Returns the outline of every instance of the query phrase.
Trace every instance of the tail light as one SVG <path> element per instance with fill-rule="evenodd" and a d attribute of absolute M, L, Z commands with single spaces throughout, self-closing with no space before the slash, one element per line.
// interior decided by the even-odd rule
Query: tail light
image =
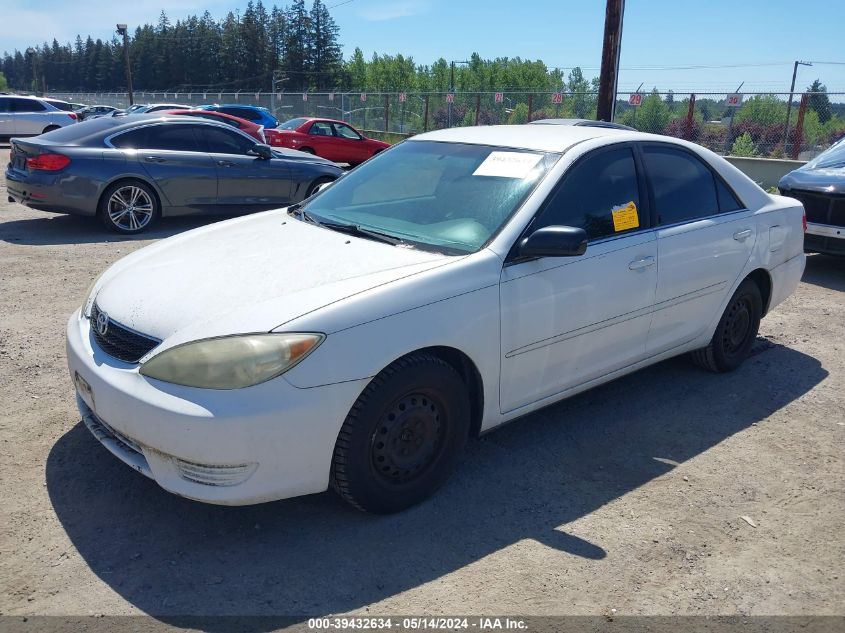
<path fill-rule="evenodd" d="M 45 153 L 26 159 L 26 165 L 30 170 L 57 171 L 65 168 L 71 163 L 71 159 L 64 155 L 52 153 Z"/>
<path fill-rule="evenodd" d="M 259 126 L 258 133 L 261 138 L 263 143 L 267 144 L 267 138 L 265 134 L 265 130 L 263 126 Z"/>
<path fill-rule="evenodd" d="M 78 120 L 78 116 L 76 113 L 72 112 L 67 112 L 66 114 L 73 120 L 75 121 Z"/>
<path fill-rule="evenodd" d="M 806 212 L 804 212 L 802 216 L 802 220 L 803 232 L 806 233 L 807 231 L 807 219 Z"/>

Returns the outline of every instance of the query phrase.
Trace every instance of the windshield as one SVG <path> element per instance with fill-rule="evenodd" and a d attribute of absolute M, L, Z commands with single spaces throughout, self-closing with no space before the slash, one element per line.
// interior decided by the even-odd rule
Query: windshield
<path fill-rule="evenodd" d="M 284 130 L 292 130 L 296 129 L 308 120 L 305 118 L 294 118 L 283 123 L 278 126 L 277 129 Z"/>
<path fill-rule="evenodd" d="M 804 169 L 811 169 L 834 168 L 845 167 L 845 137 L 836 143 L 807 164 Z"/>
<path fill-rule="evenodd" d="M 351 225 L 397 237 L 410 244 L 441 251 L 468 253 L 477 251 L 500 229 L 557 160 L 560 155 L 491 146 L 425 141 L 407 141 L 377 156 L 345 175 L 306 204 L 303 209 L 317 220 Z"/>

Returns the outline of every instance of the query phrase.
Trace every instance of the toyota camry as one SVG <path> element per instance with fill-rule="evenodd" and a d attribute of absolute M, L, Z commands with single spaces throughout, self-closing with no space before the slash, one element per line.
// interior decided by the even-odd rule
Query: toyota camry
<path fill-rule="evenodd" d="M 333 489 L 354 506 L 377 513 L 395 512 L 421 501 L 447 480 L 469 438 L 567 397 L 669 357 L 687 353 L 702 367 L 719 373 L 736 369 L 749 354 L 761 319 L 795 290 L 804 268 L 802 206 L 796 200 L 768 194 L 721 157 L 683 140 L 606 128 L 531 125 L 458 128 L 418 135 L 382 153 L 299 204 L 194 230 L 141 249 L 109 267 L 93 284 L 67 325 L 67 356 L 82 418 L 95 437 L 116 456 L 172 493 L 215 504 L 249 504 Z"/>

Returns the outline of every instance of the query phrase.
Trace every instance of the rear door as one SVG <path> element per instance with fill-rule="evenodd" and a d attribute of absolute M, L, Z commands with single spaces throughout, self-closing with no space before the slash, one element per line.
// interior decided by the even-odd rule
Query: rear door
<path fill-rule="evenodd" d="M 290 169 L 286 160 L 277 158 L 263 159 L 250 152 L 256 145 L 255 141 L 241 133 L 218 126 L 204 125 L 199 127 L 198 132 L 200 140 L 215 166 L 218 178 L 218 189 L 217 204 L 224 210 L 235 213 L 263 209 L 273 209 L 290 203 L 293 190 Z"/>
<path fill-rule="evenodd" d="M 166 205 L 184 211 L 208 209 L 215 206 L 217 194 L 217 175 L 213 159 L 200 147 L 195 130 L 199 125 L 188 123 L 168 123 L 148 125 L 112 137 L 109 141 L 114 147 L 125 151 L 127 158 L 139 161 L 143 169 L 155 183 L 166 199 Z"/>
<path fill-rule="evenodd" d="M 752 212 L 745 207 L 714 170 L 690 150 L 674 145 L 648 142 L 640 146 L 652 204 L 653 219 L 657 226 L 658 278 L 654 313 L 647 346 L 648 355 L 655 355 L 682 345 L 700 336 L 713 320 L 751 255 L 757 236 Z"/>
<path fill-rule="evenodd" d="M 49 115 L 51 111 L 43 104 L 35 99 L 16 98 L 14 97 L 9 99 L 9 104 L 10 112 L 13 123 L 13 134 L 21 136 L 31 136 L 41 134 L 45 128 L 50 124 Z"/>
<path fill-rule="evenodd" d="M 308 139 L 302 143 L 306 144 L 315 150 L 316 155 L 333 161 L 346 160 L 338 157 L 342 154 L 339 150 L 338 144 L 334 136 L 334 131 L 331 123 L 324 121 L 314 121 L 308 131 Z"/>

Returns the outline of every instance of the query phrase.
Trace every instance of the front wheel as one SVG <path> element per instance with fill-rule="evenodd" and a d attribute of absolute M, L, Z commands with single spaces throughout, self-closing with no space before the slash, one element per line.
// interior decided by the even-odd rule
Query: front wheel
<path fill-rule="evenodd" d="M 446 480 L 459 459 L 469 433 L 470 419 L 470 403 L 463 379 L 453 367 L 438 357 L 425 353 L 416 353 L 394 362 L 375 377 L 362 393 L 347 416 L 337 439 L 332 460 L 331 477 L 332 487 L 347 501 L 362 510 L 380 514 L 398 512 L 420 502 L 429 496 Z"/>
<path fill-rule="evenodd" d="M 145 231 L 160 214 L 160 207 L 155 193 L 150 186 L 138 181 L 126 181 L 113 184 L 103 193 L 98 210 L 98 214 L 105 226 L 113 231 L 124 234 L 136 234 Z"/>
<path fill-rule="evenodd" d="M 730 300 L 720 320 L 712 339 L 707 347 L 692 352 L 693 361 L 700 366 L 714 372 L 728 372 L 738 368 L 749 355 L 758 332 L 762 313 L 762 296 L 758 286 L 752 279 L 746 279 L 740 285 Z"/>

